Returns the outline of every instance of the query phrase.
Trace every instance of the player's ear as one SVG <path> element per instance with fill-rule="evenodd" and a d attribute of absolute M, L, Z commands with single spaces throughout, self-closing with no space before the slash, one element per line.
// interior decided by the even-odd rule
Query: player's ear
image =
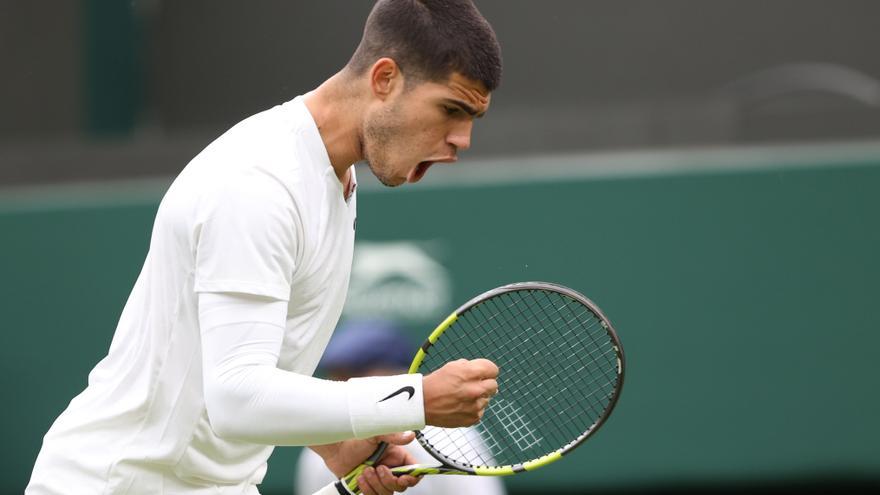
<path fill-rule="evenodd" d="M 371 89 L 374 95 L 383 100 L 389 97 L 397 88 L 403 84 L 403 77 L 396 62 L 392 58 L 383 57 L 376 61 L 369 72 Z"/>

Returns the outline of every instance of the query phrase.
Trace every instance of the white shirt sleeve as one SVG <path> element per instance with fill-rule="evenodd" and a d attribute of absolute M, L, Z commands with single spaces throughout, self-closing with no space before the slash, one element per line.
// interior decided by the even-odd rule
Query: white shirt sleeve
<path fill-rule="evenodd" d="M 347 383 L 323 380 L 278 369 L 277 364 L 283 338 L 287 302 L 240 294 L 203 293 L 199 295 L 199 316 L 202 338 L 204 396 L 208 416 L 213 430 L 219 437 L 270 445 L 313 445 L 336 442 L 354 437 L 361 438 L 424 427 L 422 376 L 418 374 L 353 379 Z"/>
<path fill-rule="evenodd" d="M 299 213 L 288 192 L 272 178 L 261 174 L 256 170 L 207 191 L 199 201 L 199 211 L 194 242 L 195 260 L 195 292 L 231 292 L 264 296 L 279 300 L 288 300 L 297 257 L 298 239 L 301 235 Z"/>

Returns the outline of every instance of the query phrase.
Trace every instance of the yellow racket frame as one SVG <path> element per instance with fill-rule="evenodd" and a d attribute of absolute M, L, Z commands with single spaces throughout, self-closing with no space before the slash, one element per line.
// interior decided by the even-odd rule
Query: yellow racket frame
<path fill-rule="evenodd" d="M 559 460 L 567 453 L 579 445 L 602 425 L 613 410 L 622 389 L 624 374 L 624 353 L 618 337 L 607 318 L 595 303 L 576 291 L 560 285 L 546 282 L 520 282 L 499 287 L 484 293 L 470 300 L 451 314 L 433 330 L 416 354 L 408 371 L 409 374 L 417 373 L 431 346 L 437 342 L 442 334 L 453 325 L 462 314 L 474 306 L 490 298 L 504 293 L 521 290 L 547 290 L 560 293 L 578 301 L 588 307 L 600 320 L 602 325 L 614 343 L 613 348 L 617 355 L 618 381 L 616 392 L 605 412 L 593 426 L 569 443 L 552 452 L 538 458 L 518 464 L 492 467 L 482 466 L 474 466 L 470 469 L 462 469 L 452 466 L 436 466 L 423 464 L 391 468 L 392 473 L 398 476 L 407 474 L 415 476 L 443 474 L 492 476 L 505 476 L 540 468 Z M 356 480 L 367 467 L 373 466 L 381 457 L 387 445 L 383 443 L 368 460 L 353 470 L 335 485 L 342 495 L 342 485 L 352 494 L 361 494 Z M 416 432 L 419 442 L 429 451 L 434 450 L 421 441 L 421 432 Z"/>

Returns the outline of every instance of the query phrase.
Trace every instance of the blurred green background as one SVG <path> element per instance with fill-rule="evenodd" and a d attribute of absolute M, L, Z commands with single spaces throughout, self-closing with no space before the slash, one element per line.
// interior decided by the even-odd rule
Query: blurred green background
<path fill-rule="evenodd" d="M 691 169 L 669 169 L 657 161 L 616 166 L 584 155 L 473 164 L 469 170 L 441 170 L 425 185 L 389 192 L 365 179 L 359 198 L 358 246 L 409 245 L 421 250 L 443 268 L 450 281 L 444 314 L 482 290 L 513 281 L 550 280 L 579 289 L 600 304 L 618 328 L 630 363 L 623 397 L 607 426 L 569 458 L 540 471 L 506 480 L 514 494 L 579 487 L 587 492 L 680 485 L 830 479 L 877 481 L 879 470 L 880 365 L 874 356 L 880 344 L 880 313 L 874 311 L 880 274 L 880 237 L 875 220 L 880 209 L 880 149 L 838 150 L 838 160 L 816 161 L 816 151 L 778 154 L 763 164 L 744 153 L 742 168 L 713 164 L 711 153 L 699 156 Z M 0 273 L 6 335 L 1 359 L 10 405 L 4 412 L 6 473 L 0 481 L 9 493 L 24 486 L 43 433 L 72 396 L 84 388 L 87 372 L 107 350 L 116 320 L 148 248 L 148 236 L 162 186 L 149 184 L 88 193 L 75 187 L 49 189 L 0 202 L 0 230 L 5 235 Z M 278 449 L 262 491 L 268 494 L 290 493 L 295 449 Z M 423 269 L 414 267 L 410 277 L 356 282 L 381 292 L 391 283 L 415 292 L 435 290 L 419 284 Z M 439 321 L 430 313 L 409 321 L 416 342 Z M 580 160 L 590 172 L 552 178 L 541 174 Z M 495 172 L 504 173 L 506 180 L 492 180 Z"/>

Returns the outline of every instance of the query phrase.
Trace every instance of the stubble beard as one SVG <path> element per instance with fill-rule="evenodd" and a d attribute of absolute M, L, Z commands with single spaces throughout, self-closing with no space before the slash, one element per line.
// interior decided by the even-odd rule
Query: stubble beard
<path fill-rule="evenodd" d="M 400 126 L 392 116 L 393 109 L 377 116 L 365 122 L 362 133 L 362 156 L 373 174 L 379 182 L 388 187 L 396 187 L 402 184 L 395 182 L 387 175 L 388 159 L 387 153 L 396 137 L 400 132 Z"/>

